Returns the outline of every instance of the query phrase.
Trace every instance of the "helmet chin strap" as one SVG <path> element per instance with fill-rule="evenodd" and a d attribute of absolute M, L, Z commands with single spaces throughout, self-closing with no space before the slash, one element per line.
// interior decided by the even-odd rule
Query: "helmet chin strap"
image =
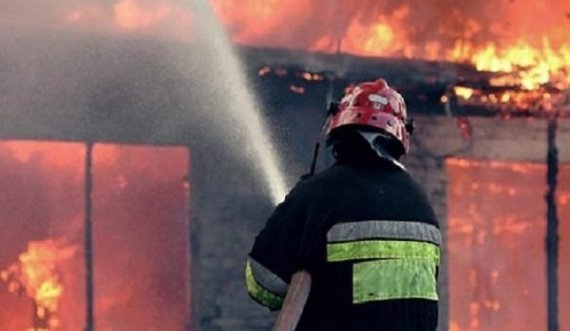
<path fill-rule="evenodd" d="M 380 132 L 371 132 L 360 130 L 356 130 L 369 144 L 373 151 L 381 158 L 388 161 L 397 167 L 405 171 L 407 171 L 404 165 L 392 156 L 382 145 L 382 144 L 377 141 L 378 138 L 382 139 L 390 137 L 388 135 Z"/>

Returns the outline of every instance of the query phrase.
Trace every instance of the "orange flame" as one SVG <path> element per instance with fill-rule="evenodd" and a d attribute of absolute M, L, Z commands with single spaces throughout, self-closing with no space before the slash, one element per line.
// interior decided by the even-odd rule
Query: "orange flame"
<path fill-rule="evenodd" d="M 390 14 L 383 13 L 370 20 L 363 20 L 357 17 L 351 20 L 343 37 L 328 35 L 318 40 L 312 45 L 311 49 L 318 51 L 333 51 L 336 44 L 335 38 L 340 39 L 342 51 L 353 54 L 371 56 L 381 56 L 388 57 L 395 56 L 414 57 L 414 46 L 408 41 L 407 30 L 404 26 L 406 18 L 408 18 L 410 9 L 408 5 L 403 5 Z"/>
<path fill-rule="evenodd" d="M 281 1 L 273 0 L 210 0 L 234 42 L 248 45 L 293 48 L 330 52 L 340 51 L 357 55 L 412 58 L 470 63 L 479 70 L 506 74 L 492 79 L 491 84 L 497 86 L 515 86 L 528 90 L 535 90 L 546 84 L 561 90 L 570 89 L 570 36 L 567 31 L 570 8 L 566 0 L 549 0 L 513 5 L 512 1 L 498 1 L 491 3 L 470 4 L 450 1 L 409 0 L 405 2 L 358 0 L 348 2 L 317 0 Z M 189 29 L 191 7 L 187 8 L 173 1 L 159 0 L 148 2 L 137 0 L 115 0 L 111 11 L 101 6 L 90 5 L 68 12 L 64 19 L 68 23 L 77 23 L 91 19 L 104 20 L 104 15 L 120 30 L 163 30 L 165 26 L 181 35 Z"/>
<path fill-rule="evenodd" d="M 534 47 L 525 40 L 520 40 L 515 44 L 506 48 L 500 49 L 494 44 L 490 44 L 485 48 L 478 51 L 473 55 L 472 60 L 478 70 L 482 70 L 494 72 L 503 72 L 512 74 L 491 81 L 491 84 L 497 86 L 514 85 L 529 90 L 537 89 L 544 84 L 550 83 L 561 90 L 570 88 L 570 44 L 564 44 L 555 49 L 552 47 L 549 39 L 544 37 L 541 47 Z"/>
<path fill-rule="evenodd" d="M 568 23 L 570 8 L 565 0 L 549 0 L 539 3 L 518 3 L 514 6 L 511 0 L 470 5 L 449 1 L 418 1 L 410 0 L 403 2 L 357 0 L 349 2 L 331 2 L 320 0 L 308 0 L 289 2 L 254 0 L 212 0 L 235 42 L 249 45 L 307 49 L 316 51 L 335 52 L 340 47 L 341 52 L 369 56 L 415 58 L 470 63 L 480 71 L 501 72 L 506 74 L 490 82 L 496 86 L 515 86 L 528 90 L 535 90 L 547 83 L 561 91 L 570 88 L 570 38 L 568 32 Z M 446 3 L 450 6 L 442 11 L 440 7 Z"/>
<path fill-rule="evenodd" d="M 48 239 L 43 241 L 34 241 L 28 243 L 28 250 L 19 256 L 19 262 L 13 264 L 0 272 L 0 277 L 3 281 L 8 283 L 8 290 L 17 295 L 25 295 L 33 300 L 36 308 L 35 313 L 36 321 L 33 323 L 41 325 L 39 330 L 52 330 L 58 327 L 60 323 L 55 314 L 57 313 L 59 301 L 64 292 L 64 286 L 60 275 L 57 270 L 59 265 L 63 262 L 73 257 L 79 248 L 72 246 L 65 245 L 63 241 L 59 240 Z M 38 330 L 37 325 L 29 330 Z"/>

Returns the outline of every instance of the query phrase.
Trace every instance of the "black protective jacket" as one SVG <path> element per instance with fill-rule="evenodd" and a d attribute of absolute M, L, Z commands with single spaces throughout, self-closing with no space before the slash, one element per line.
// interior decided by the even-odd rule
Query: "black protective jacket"
<path fill-rule="evenodd" d="M 436 284 L 441 239 L 435 215 L 423 191 L 407 172 L 379 159 L 377 162 L 353 162 L 337 165 L 297 185 L 277 208 L 262 231 L 258 235 L 247 262 L 246 273 L 248 292 L 252 298 L 273 310 L 280 308 L 292 275 L 297 270 L 308 270 L 312 276 L 312 288 L 297 331 L 436 331 L 438 313 Z"/>

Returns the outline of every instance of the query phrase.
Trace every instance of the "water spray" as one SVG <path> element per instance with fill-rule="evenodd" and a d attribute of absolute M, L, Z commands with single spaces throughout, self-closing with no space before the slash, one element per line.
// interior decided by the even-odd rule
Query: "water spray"
<path fill-rule="evenodd" d="M 229 116 L 236 116 L 236 122 L 245 133 L 264 178 L 268 187 L 273 203 L 277 204 L 283 201 L 287 191 L 284 178 L 278 166 L 279 162 L 265 124 L 261 116 L 261 112 L 255 101 L 248 83 L 242 70 L 240 62 L 229 40 L 223 27 L 218 20 L 208 0 L 193 1 L 193 11 L 200 23 L 199 28 L 203 30 L 198 37 L 205 38 L 202 42 L 211 49 L 211 61 L 216 63 L 216 69 L 230 88 L 225 91 Z"/>

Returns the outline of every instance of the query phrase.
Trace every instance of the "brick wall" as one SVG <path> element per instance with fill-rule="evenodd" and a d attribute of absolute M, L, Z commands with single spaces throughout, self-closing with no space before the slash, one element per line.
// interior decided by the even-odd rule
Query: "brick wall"
<path fill-rule="evenodd" d="M 196 269 L 194 284 L 196 307 L 196 321 L 202 331 L 253 331 L 270 330 L 275 315 L 254 303 L 247 295 L 243 275 L 244 262 L 255 235 L 263 226 L 273 207 L 264 195 L 251 193 L 256 192 L 254 183 L 249 187 L 241 183 L 231 184 L 221 190 L 210 187 L 197 190 L 195 199 L 196 221 L 201 226 L 192 233 L 195 241 L 194 262 Z M 424 187 L 445 231 L 447 175 L 445 169 L 445 158 L 450 157 L 461 157 L 487 160 L 492 159 L 503 160 L 544 162 L 546 155 L 546 120 L 520 119 L 502 120 L 491 118 L 471 118 L 473 129 L 473 142 L 471 146 L 462 140 L 455 119 L 442 117 L 419 117 L 417 121 L 417 130 L 413 140 L 412 151 L 405 161 L 410 171 Z M 559 156 L 562 162 L 570 162 L 570 121 L 561 121 L 558 133 Z M 445 250 L 441 276 L 441 330 L 446 329 L 447 306 Z M 304 144 L 302 153 L 293 154 L 288 158 L 299 165 L 306 163 L 306 149 Z M 292 149 L 302 143 L 292 140 L 287 148 Z M 297 178 L 298 174 L 289 174 L 289 178 Z"/>
<path fill-rule="evenodd" d="M 504 120 L 492 118 L 470 118 L 473 130 L 472 145 L 463 140 L 455 119 L 442 117 L 423 117 L 417 119 L 417 130 L 412 142 L 412 151 L 406 162 L 410 171 L 422 185 L 430 198 L 445 236 L 447 207 L 446 202 L 448 180 L 445 167 L 445 158 L 450 157 L 455 157 L 484 160 L 521 161 L 532 162 L 545 162 L 547 153 L 547 120 L 541 119 L 516 119 Z M 447 294 L 447 267 L 446 260 L 447 252 L 444 245 L 442 266 L 440 272 L 440 294 L 441 298 L 440 321 L 440 330 L 447 330 L 448 308 L 446 302 Z M 564 120 L 559 123 L 557 142 L 560 162 L 570 162 L 570 121 Z"/>

